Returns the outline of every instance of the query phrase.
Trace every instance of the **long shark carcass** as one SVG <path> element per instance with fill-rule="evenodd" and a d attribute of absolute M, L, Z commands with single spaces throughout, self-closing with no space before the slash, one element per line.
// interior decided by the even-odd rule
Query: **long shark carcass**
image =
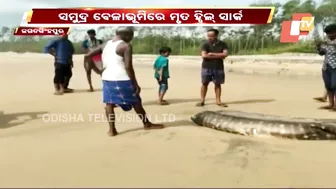
<path fill-rule="evenodd" d="M 212 111 L 203 111 L 190 118 L 197 125 L 215 129 L 218 130 L 236 134 L 260 137 L 275 137 L 300 140 L 336 140 L 336 120 L 332 120 L 297 118 L 290 118 L 267 115 L 233 111 L 220 111 L 216 112 Z"/>

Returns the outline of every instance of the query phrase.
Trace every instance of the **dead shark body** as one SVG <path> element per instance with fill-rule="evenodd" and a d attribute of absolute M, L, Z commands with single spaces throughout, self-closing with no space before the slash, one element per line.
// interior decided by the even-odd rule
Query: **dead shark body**
<path fill-rule="evenodd" d="M 288 118 L 266 115 L 260 114 L 256 114 L 232 111 L 223 111 L 217 112 L 209 111 L 205 111 L 197 114 L 191 118 L 193 122 L 200 126 L 202 126 L 231 133 L 261 137 L 276 137 L 300 140 L 336 140 L 336 120 L 318 120 L 314 119 L 292 118 Z"/>

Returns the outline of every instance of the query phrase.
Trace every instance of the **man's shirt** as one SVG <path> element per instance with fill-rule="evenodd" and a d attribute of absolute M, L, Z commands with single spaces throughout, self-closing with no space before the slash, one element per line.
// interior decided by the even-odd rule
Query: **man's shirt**
<path fill-rule="evenodd" d="M 228 46 L 225 42 L 218 40 L 217 42 L 213 43 L 212 43 L 208 41 L 204 42 L 201 47 L 201 51 L 205 51 L 208 53 L 221 53 L 225 50 L 228 50 Z M 224 69 L 224 63 L 223 59 L 207 59 L 203 58 L 202 67 L 202 68 L 211 69 Z"/>
<path fill-rule="evenodd" d="M 67 39 L 55 39 L 57 40 L 50 41 L 48 45 L 45 48 L 45 52 L 48 53 L 49 53 L 51 49 L 54 49 L 55 53 L 55 63 L 64 64 L 70 64 L 72 60 L 72 56 L 73 56 L 75 50 L 73 45 L 71 41 Z"/>
<path fill-rule="evenodd" d="M 320 55 L 325 55 L 324 60 L 323 66 L 322 69 L 325 70 L 329 65 L 332 69 L 336 69 L 336 39 L 331 41 L 330 41 L 325 44 L 321 45 L 319 49 L 318 47 L 318 51 Z"/>
<path fill-rule="evenodd" d="M 164 79 L 168 79 L 170 77 L 169 72 L 169 61 L 167 57 L 160 55 L 156 60 L 154 64 L 155 73 L 154 77 L 158 79 L 160 77 L 159 72 L 162 68 L 162 78 Z"/>

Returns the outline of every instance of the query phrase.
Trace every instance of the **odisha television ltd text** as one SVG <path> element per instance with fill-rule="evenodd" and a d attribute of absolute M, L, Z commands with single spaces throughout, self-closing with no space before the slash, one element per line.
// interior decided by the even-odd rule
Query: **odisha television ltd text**
<path fill-rule="evenodd" d="M 53 113 L 51 114 L 43 114 L 42 117 L 42 121 L 45 123 L 78 123 L 82 122 L 97 123 L 106 123 L 110 121 L 121 122 L 125 123 L 142 122 L 145 118 L 140 115 L 136 115 L 138 114 L 132 113 L 116 114 L 108 117 L 104 114 L 96 113 L 89 113 L 85 114 L 79 113 Z M 163 113 L 159 114 L 148 114 L 147 117 L 150 121 L 155 122 L 174 122 L 177 120 L 177 116 L 175 114 L 169 113 Z"/>

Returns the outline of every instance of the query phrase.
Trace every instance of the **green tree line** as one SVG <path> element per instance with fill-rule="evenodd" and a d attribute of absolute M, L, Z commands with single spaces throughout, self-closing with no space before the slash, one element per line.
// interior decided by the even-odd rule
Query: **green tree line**
<path fill-rule="evenodd" d="M 228 43 L 231 50 L 231 54 L 274 54 L 288 52 L 307 53 L 311 53 L 315 52 L 314 44 L 314 40 L 321 40 L 322 29 L 328 24 L 336 22 L 336 0 L 324 0 L 318 3 L 313 0 L 290 0 L 282 4 L 266 0 L 250 6 L 272 6 L 276 7 L 273 22 L 266 25 L 255 25 L 248 27 L 217 27 L 221 35 L 221 39 Z M 139 27 L 137 31 L 138 35 L 134 39 L 132 43 L 134 48 L 134 52 L 138 54 L 156 54 L 158 50 L 161 46 L 170 46 L 173 50 L 173 54 L 180 55 L 192 55 L 199 54 L 199 48 L 204 39 L 204 31 L 210 27 L 208 26 L 200 30 L 195 27 Z M 313 32 L 313 37 L 302 41 L 296 44 L 284 44 L 279 42 L 279 38 L 282 21 L 291 19 L 293 13 L 310 13 L 314 15 L 315 19 L 315 28 Z M 17 52 L 42 52 L 43 48 L 46 44 L 48 39 L 41 37 L 24 37 L 16 38 L 11 36 L 9 40 L 0 42 L 0 52 L 10 51 Z M 4 37 L 7 32 L 12 32 L 12 28 L 3 27 L 0 37 Z M 76 50 L 81 48 L 80 42 L 74 42 Z M 98 33 L 108 29 L 107 27 L 99 27 Z M 103 37 L 104 40 L 108 39 L 112 33 Z M 76 53 L 82 53 L 80 50 Z"/>

